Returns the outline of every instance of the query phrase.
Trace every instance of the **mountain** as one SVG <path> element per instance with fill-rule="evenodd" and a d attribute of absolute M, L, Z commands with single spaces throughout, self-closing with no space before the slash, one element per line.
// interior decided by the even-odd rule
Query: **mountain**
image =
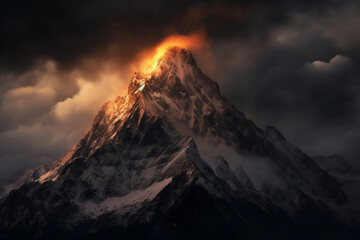
<path fill-rule="evenodd" d="M 314 161 L 323 169 L 335 178 L 336 178 L 340 185 L 343 190 L 348 197 L 349 200 L 347 204 L 348 214 L 358 223 L 360 219 L 360 211 L 359 213 L 360 205 L 360 194 L 359 190 L 360 186 L 360 175 L 357 169 L 352 166 L 343 158 L 336 154 L 331 156 L 325 157 L 320 156 L 314 157 Z"/>
<path fill-rule="evenodd" d="M 359 210 L 350 205 L 351 200 L 344 192 L 337 178 L 318 165 L 316 161 L 289 143 L 275 127 L 268 127 L 262 130 L 224 98 L 220 94 L 219 86 L 199 69 L 191 53 L 187 50 L 179 48 L 170 48 L 158 61 L 151 73 L 135 73 L 130 82 L 127 95 L 104 104 L 95 118 L 92 126 L 80 141 L 61 158 L 48 166 L 42 166 L 28 171 L 5 191 L 5 195 L 0 201 L 0 239 L 22 238 L 41 239 L 96 239 L 100 238 L 149 239 L 301 239 L 337 238 L 357 239 L 360 225 Z"/>
<path fill-rule="evenodd" d="M 323 169 L 329 173 L 335 176 L 346 175 L 356 175 L 357 173 L 356 169 L 353 168 L 345 159 L 340 156 L 336 154 L 331 156 L 326 157 L 318 156 L 314 157 L 315 162 Z"/>

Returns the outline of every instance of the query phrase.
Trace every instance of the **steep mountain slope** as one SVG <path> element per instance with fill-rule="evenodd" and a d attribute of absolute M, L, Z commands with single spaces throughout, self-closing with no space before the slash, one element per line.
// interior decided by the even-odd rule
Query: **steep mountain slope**
<path fill-rule="evenodd" d="M 30 236 L 34 238 L 86 238 L 104 236 L 111 237 L 173 239 L 218 238 L 237 239 L 242 237 L 253 238 L 307 238 L 347 236 L 355 237 L 358 222 L 349 214 L 348 201 L 337 180 L 321 168 L 308 156 L 292 145 L 273 127 L 262 130 L 221 96 L 218 85 L 201 72 L 189 51 L 178 48 L 171 48 L 161 57 L 151 73 L 135 73 L 129 86 L 128 95 L 104 104 L 94 121 L 93 125 L 77 145 L 53 164 L 30 170 L 18 181 L 14 188 L 0 203 L 0 236 L 4 238 Z"/>
<path fill-rule="evenodd" d="M 322 157 L 320 156 L 314 157 L 315 162 L 323 169 L 329 173 L 333 175 L 348 175 L 348 174 L 352 175 L 356 175 L 356 170 L 344 159 L 340 156 L 336 154 L 328 157 Z"/>
<path fill-rule="evenodd" d="M 338 155 L 333 155 L 328 157 L 323 157 L 319 156 L 314 158 L 315 162 L 323 169 L 331 175 L 335 177 L 340 184 L 343 190 L 349 198 L 348 207 L 348 212 L 354 220 L 356 222 L 360 222 L 360 190 L 359 192 L 360 186 L 360 175 L 357 170 L 357 169 L 350 165 L 345 159 Z"/>

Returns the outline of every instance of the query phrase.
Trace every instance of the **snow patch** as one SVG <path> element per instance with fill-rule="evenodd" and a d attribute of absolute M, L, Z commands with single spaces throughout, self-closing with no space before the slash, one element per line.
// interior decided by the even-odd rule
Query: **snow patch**
<path fill-rule="evenodd" d="M 286 185 L 283 183 L 283 179 L 279 176 L 277 167 L 270 159 L 251 156 L 245 156 L 241 155 L 234 150 L 230 147 L 221 144 L 217 145 L 203 141 L 205 140 L 196 139 L 197 145 L 202 158 L 208 163 L 215 172 L 218 165 L 213 159 L 218 155 L 220 155 L 225 159 L 229 166 L 229 168 L 238 178 L 239 172 L 245 171 L 254 186 L 258 190 L 262 190 L 264 184 L 270 184 L 280 189 L 285 189 Z M 240 181 L 243 179 L 237 179 Z"/>
<path fill-rule="evenodd" d="M 140 83 L 140 87 L 133 93 L 135 94 L 139 93 L 138 92 L 143 90 L 145 86 L 145 83 Z"/>
<path fill-rule="evenodd" d="M 98 216 L 107 212 L 118 211 L 125 207 L 135 207 L 140 205 L 145 202 L 149 201 L 155 198 L 159 193 L 165 187 L 172 181 L 172 177 L 162 180 L 164 181 L 154 183 L 150 186 L 142 190 L 135 190 L 130 192 L 126 195 L 121 197 L 111 197 L 98 204 L 91 201 L 87 201 L 79 204 L 82 205 L 82 210 L 86 213 L 93 216 Z"/>

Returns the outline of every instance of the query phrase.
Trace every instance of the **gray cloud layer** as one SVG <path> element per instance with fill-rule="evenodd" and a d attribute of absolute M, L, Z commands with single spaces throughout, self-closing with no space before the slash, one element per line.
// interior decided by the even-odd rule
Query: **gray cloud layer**
<path fill-rule="evenodd" d="M 202 69 L 221 84 L 223 94 L 261 126 L 275 125 L 296 145 L 313 155 L 339 153 L 359 166 L 360 116 L 360 34 L 357 28 L 360 24 L 360 9 L 357 1 L 206 1 L 187 2 L 181 1 L 143 1 L 131 2 L 106 0 L 101 2 L 89 1 L 66 2 L 62 1 L 5 1 L 0 9 L 0 95 L 0 178 L 7 177 L 19 170 L 55 160 L 77 141 L 92 122 L 94 115 L 104 101 L 112 98 L 124 91 L 129 77 L 129 67 L 140 51 L 152 47 L 171 34 L 186 34 L 201 30 L 207 34 L 210 45 L 209 54 L 194 53 Z"/>

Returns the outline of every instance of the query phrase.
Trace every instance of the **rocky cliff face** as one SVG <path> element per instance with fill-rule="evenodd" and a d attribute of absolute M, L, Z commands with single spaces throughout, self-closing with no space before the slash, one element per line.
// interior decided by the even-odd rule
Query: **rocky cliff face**
<path fill-rule="evenodd" d="M 309 238 L 346 236 L 355 237 L 358 221 L 348 214 L 348 199 L 337 180 L 316 164 L 313 159 L 291 144 L 273 127 L 262 130 L 220 95 L 219 85 L 201 72 L 189 51 L 178 48 L 171 48 L 161 57 L 151 73 L 135 73 L 130 83 L 126 96 L 104 104 L 94 121 L 93 125 L 81 140 L 61 158 L 49 166 L 42 166 L 29 171 L 13 185 L 13 190 L 0 201 L 0 237 L 5 238 L 29 236 L 33 238 L 75 238 L 122 237 L 128 239 L 158 238 L 162 239 L 207 238 L 213 239 L 266 238 Z"/>

